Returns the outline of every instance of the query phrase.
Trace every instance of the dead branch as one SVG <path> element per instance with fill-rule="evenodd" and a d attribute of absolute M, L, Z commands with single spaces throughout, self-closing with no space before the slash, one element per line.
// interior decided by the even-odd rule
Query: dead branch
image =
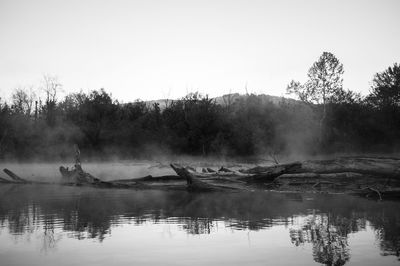
<path fill-rule="evenodd" d="M 379 197 L 380 200 L 382 200 L 382 196 L 380 191 L 374 188 L 370 187 L 366 187 L 359 189 L 362 190 L 369 190 L 376 193 Z"/>
<path fill-rule="evenodd" d="M 8 169 L 6 168 L 2 170 L 15 181 L 23 183 L 27 183 L 28 181 L 20 177 Z"/>

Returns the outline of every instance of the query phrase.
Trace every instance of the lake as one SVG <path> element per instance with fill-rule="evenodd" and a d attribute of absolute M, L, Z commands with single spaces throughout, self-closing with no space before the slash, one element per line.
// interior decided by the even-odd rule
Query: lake
<path fill-rule="evenodd" d="M 275 193 L 262 191 L 239 193 L 190 193 L 183 191 L 168 192 L 164 191 L 145 191 L 67 187 L 52 185 L 0 185 L 0 262 L 1 266 L 23 265 L 233 265 L 399 265 L 400 231 L 400 203 L 387 201 L 380 202 L 346 195 Z"/>
<path fill-rule="evenodd" d="M 264 191 L 242 192 L 194 193 L 183 191 L 171 191 L 112 189 L 102 189 L 53 185 L 24 185 L 0 184 L 0 266 L 25 265 L 228 265 L 400 265 L 400 201 L 379 201 L 346 195 L 278 193 Z M 85 169 L 104 180 L 166 174 L 173 174 L 171 168 L 162 164 L 122 162 L 116 163 L 85 163 Z M 59 181 L 58 164 L 2 164 L 1 168 L 7 167 L 27 179 L 39 181 Z"/>

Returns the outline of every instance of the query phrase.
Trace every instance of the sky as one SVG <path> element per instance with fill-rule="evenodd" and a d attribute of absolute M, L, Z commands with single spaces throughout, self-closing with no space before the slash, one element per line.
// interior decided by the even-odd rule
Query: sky
<path fill-rule="evenodd" d="M 252 93 L 285 96 L 286 86 L 293 79 L 303 82 L 307 79 L 307 71 L 324 51 L 332 52 L 344 65 L 344 88 L 365 94 L 369 93 L 372 77 L 400 60 L 400 0 L 281 0 L 277 1 L 239 0 L 107 0 L 0 0 L 0 97 L 7 98 L 18 87 L 40 86 L 43 75 L 56 75 L 63 86 L 64 94 L 103 88 L 119 101 L 128 102 L 137 99 L 148 100 L 166 98 L 179 98 L 190 92 L 198 91 L 213 97 L 228 93 Z"/>

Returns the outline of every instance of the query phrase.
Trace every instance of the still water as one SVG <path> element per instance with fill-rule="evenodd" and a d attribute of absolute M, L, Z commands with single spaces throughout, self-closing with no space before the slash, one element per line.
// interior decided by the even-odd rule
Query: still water
<path fill-rule="evenodd" d="M 400 235 L 400 202 L 385 201 L 381 202 L 350 196 L 313 194 L 291 194 L 264 192 L 226 193 L 200 193 L 153 191 L 114 190 L 48 185 L 0 185 L 0 266 L 24 265 L 309 265 L 399 265 Z"/>

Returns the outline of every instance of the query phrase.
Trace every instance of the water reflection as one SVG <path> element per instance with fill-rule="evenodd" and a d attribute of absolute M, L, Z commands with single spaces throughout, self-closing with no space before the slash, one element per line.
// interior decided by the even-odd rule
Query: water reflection
<path fill-rule="evenodd" d="M 277 226 L 283 226 L 288 229 L 290 240 L 293 246 L 312 245 L 313 261 L 327 265 L 343 265 L 351 259 L 351 252 L 348 241 L 350 234 L 365 230 L 367 223 L 374 229 L 382 255 L 394 255 L 399 257 L 400 241 L 400 202 L 378 202 L 344 195 L 290 194 L 280 194 L 260 192 L 246 193 L 218 193 L 195 194 L 182 191 L 175 192 L 118 190 L 99 190 L 86 188 L 28 185 L 24 186 L 2 185 L 0 189 L 0 223 L 1 231 L 8 230 L 9 234 L 27 236 L 38 231 L 42 231 L 42 250 L 47 251 L 56 248 L 63 235 L 59 232 L 66 232 L 68 237 L 78 239 L 91 239 L 101 242 L 112 236 L 112 229 L 123 224 L 135 224 L 140 225 L 145 223 L 178 224 L 180 229 L 190 234 L 209 234 L 218 233 L 218 224 L 222 222 L 225 228 L 232 230 L 243 230 L 258 231 Z"/>
<path fill-rule="evenodd" d="M 307 217 L 301 228 L 297 230 L 293 229 L 290 229 L 290 235 L 292 243 L 298 246 L 305 243 L 312 243 L 313 256 L 315 261 L 327 265 L 344 265 L 350 258 L 350 252 L 347 239 L 350 232 L 357 232 L 363 228 L 357 225 L 357 219 L 348 219 L 344 217 L 335 216 L 330 213 L 327 214 L 315 215 Z M 365 224 L 365 220 L 359 220 L 360 222 Z"/>

